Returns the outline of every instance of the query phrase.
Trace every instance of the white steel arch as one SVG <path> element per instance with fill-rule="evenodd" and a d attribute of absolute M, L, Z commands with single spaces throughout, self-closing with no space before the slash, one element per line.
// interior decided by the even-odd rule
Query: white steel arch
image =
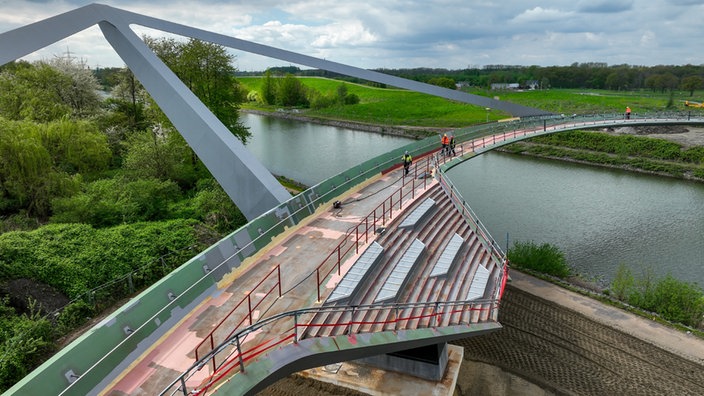
<path fill-rule="evenodd" d="M 547 115 L 545 111 L 405 79 L 275 48 L 99 4 L 91 4 L 74 10 L 0 34 L 0 65 L 13 61 L 94 25 L 99 25 L 105 37 L 130 69 L 140 81 L 246 217 L 251 220 L 289 199 L 290 195 L 271 174 L 229 131 L 150 49 L 139 38 L 129 26 L 134 24 L 218 44 L 224 46 L 380 83 L 425 93 L 479 106 L 498 109 L 516 116 Z"/>

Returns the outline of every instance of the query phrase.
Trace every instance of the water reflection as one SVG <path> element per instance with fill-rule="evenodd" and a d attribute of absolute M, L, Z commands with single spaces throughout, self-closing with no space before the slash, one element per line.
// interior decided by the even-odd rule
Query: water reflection
<path fill-rule="evenodd" d="M 648 267 L 661 276 L 668 274 L 685 281 L 694 281 L 704 286 L 704 276 L 700 270 L 704 261 L 704 185 L 680 180 L 609 169 L 496 153 L 489 153 L 466 162 L 448 173 L 450 177 L 498 242 L 504 247 L 508 233 L 510 243 L 517 240 L 553 243 L 564 251 L 570 264 L 581 273 L 608 281 L 612 279 L 620 263 L 625 263 L 637 273 Z"/>
<path fill-rule="evenodd" d="M 412 142 L 411 139 L 400 137 L 314 124 L 251 114 L 242 114 L 240 118 L 243 124 L 249 127 L 252 135 L 247 147 L 272 173 L 285 176 L 310 186 L 374 157 Z"/>

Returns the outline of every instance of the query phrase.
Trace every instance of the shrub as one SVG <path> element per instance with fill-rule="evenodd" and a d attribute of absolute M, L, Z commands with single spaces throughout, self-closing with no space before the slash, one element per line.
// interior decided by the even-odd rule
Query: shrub
<path fill-rule="evenodd" d="M 179 196 L 178 186 L 174 182 L 151 179 L 142 179 L 134 181 L 128 181 L 122 178 L 97 180 L 87 185 L 84 192 L 69 198 L 58 198 L 53 201 L 54 214 L 52 221 L 58 223 L 86 223 L 96 227 L 104 227 L 133 222 L 162 220 L 167 216 L 169 204 Z"/>
<path fill-rule="evenodd" d="M 523 268 L 563 278 L 569 275 L 570 271 L 563 253 L 560 249 L 555 246 L 546 243 L 539 245 L 532 241 L 528 242 L 519 242 L 514 243 L 512 248 L 508 251 L 507 256 L 512 265 L 518 268 Z"/>

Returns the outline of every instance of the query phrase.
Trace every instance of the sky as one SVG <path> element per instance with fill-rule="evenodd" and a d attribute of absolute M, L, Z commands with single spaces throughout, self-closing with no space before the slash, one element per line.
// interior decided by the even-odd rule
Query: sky
<path fill-rule="evenodd" d="M 481 68 L 487 65 L 568 66 L 574 63 L 601 62 L 610 65 L 626 64 L 638 66 L 704 64 L 704 0 L 430 0 L 206 0 L 202 1 L 166 0 L 113 1 L 103 0 L 102 4 L 254 42 L 366 69 L 437 68 L 454 69 Z M 123 67 L 124 63 L 106 41 L 98 27 L 94 26 L 24 58 L 29 61 L 44 60 L 70 53 L 91 67 Z M 93 3 L 78 0 L 0 0 L 0 33 Z M 261 71 L 274 66 L 303 66 L 232 49 L 236 68 L 241 71 Z M 164 33 L 136 26 L 134 30 L 139 36 L 164 37 Z"/>

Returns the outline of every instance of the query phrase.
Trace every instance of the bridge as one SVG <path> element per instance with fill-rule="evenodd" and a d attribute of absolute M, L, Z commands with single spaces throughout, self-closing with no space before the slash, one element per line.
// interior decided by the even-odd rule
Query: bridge
<path fill-rule="evenodd" d="M 517 120 L 480 125 L 456 130 L 457 156 L 440 154 L 436 137 L 425 139 L 374 158 L 332 177 L 295 196 L 282 200 L 264 210 L 252 203 L 248 223 L 192 259 L 118 309 L 9 390 L 8 394 L 110 395 L 141 394 L 187 395 L 194 394 L 252 394 L 289 373 L 346 360 L 361 360 L 377 366 L 403 370 L 432 381 L 441 379 L 448 359 L 446 342 L 500 330 L 498 312 L 509 269 L 504 253 L 445 175 L 446 170 L 492 149 L 535 136 L 569 130 L 642 125 L 704 125 L 704 118 L 687 113 L 634 114 L 627 121 L 621 114 L 566 116 L 543 114 L 527 114 Z M 99 19 L 103 31 L 113 29 L 104 21 L 137 16 L 98 6 L 85 10 L 88 20 L 61 31 L 71 31 Z M 108 33 L 134 64 L 141 58 L 128 49 L 141 48 L 138 43 L 124 44 L 127 31 Z M 406 149 L 415 157 L 411 174 L 405 176 L 398 160 Z M 0 54 L 5 54 L 14 35 L 0 34 Z M 169 84 L 187 100 L 183 104 L 197 107 L 173 80 Z M 277 200 L 278 192 L 263 182 L 262 191 Z M 220 128 L 204 113 L 196 113 L 209 127 Z M 58 26 L 74 23 L 74 17 L 55 20 Z M 243 177 L 257 179 L 262 170 L 256 170 Z M 238 148 L 229 154 L 249 160 Z M 199 30 L 199 38 L 211 37 Z M 151 68 L 161 73 L 157 62 Z"/>

